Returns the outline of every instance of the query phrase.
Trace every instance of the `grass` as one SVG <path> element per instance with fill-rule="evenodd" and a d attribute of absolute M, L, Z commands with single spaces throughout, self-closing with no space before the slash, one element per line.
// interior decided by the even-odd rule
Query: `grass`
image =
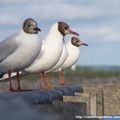
<path fill-rule="evenodd" d="M 118 68 L 114 67 L 97 67 L 93 66 L 95 67 L 91 66 L 77 66 L 75 70 L 71 70 L 70 68 L 65 70 L 65 77 L 69 79 L 70 78 L 103 78 L 118 77 L 119 79 L 120 75 L 120 68 L 116 67 Z M 33 79 L 37 79 L 37 74 L 30 74 L 25 76 L 22 78 L 31 80 Z M 52 77 L 57 78 L 58 78 L 58 73 L 50 73 Z"/>
<path fill-rule="evenodd" d="M 106 69 L 108 70 L 104 69 L 96 69 L 90 66 L 84 67 L 86 66 L 77 66 L 75 70 L 73 71 L 70 69 L 66 70 L 65 74 L 67 78 L 69 75 L 69 77 L 72 76 L 76 76 L 77 77 L 78 76 L 84 78 L 98 78 L 99 76 L 99 78 L 114 77 L 119 77 L 120 75 L 120 70 L 116 69 L 118 70 L 114 69 L 115 70 L 111 69 Z"/>

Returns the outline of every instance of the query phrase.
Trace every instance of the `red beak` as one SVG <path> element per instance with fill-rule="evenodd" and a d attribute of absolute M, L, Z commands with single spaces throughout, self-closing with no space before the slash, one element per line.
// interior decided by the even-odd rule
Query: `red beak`
<path fill-rule="evenodd" d="M 78 36 L 80 35 L 76 32 L 71 30 L 70 29 L 70 34 L 72 34 Z"/>

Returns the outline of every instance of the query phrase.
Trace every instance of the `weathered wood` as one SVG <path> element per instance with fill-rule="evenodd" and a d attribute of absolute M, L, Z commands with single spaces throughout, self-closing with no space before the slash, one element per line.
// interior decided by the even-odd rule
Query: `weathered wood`
<path fill-rule="evenodd" d="M 91 111 L 91 116 L 96 116 L 97 114 L 97 107 L 96 94 L 94 91 L 93 94 L 92 93 L 90 98 L 92 99 L 90 99 Z"/>
<path fill-rule="evenodd" d="M 84 97 L 84 93 L 75 93 L 75 96 L 63 96 L 63 101 L 66 102 L 80 103 L 85 103 L 86 105 L 86 115 L 91 115 L 90 106 L 90 97 L 88 93 L 87 94 L 86 92 Z"/>
<path fill-rule="evenodd" d="M 103 96 L 104 98 L 103 94 L 103 90 L 101 89 L 100 88 L 98 92 L 97 90 L 97 115 L 99 116 L 103 116 L 104 114 L 104 100 Z"/>
<path fill-rule="evenodd" d="M 90 97 L 90 93 L 86 92 L 81 93 L 77 92 L 75 92 L 75 96 L 80 96 L 78 97 L 84 98 L 82 102 L 81 100 L 81 103 L 84 102 L 82 103 L 86 102 L 86 113 L 87 115 L 91 115 L 91 110 Z M 84 100 L 85 98 L 85 102 Z"/>
<path fill-rule="evenodd" d="M 90 97 L 90 94 L 88 93 L 83 93 L 75 92 L 76 97 L 77 96 L 86 97 Z"/>
<path fill-rule="evenodd" d="M 85 90 L 83 93 L 77 92 L 74 93 L 75 96 L 64 96 L 63 99 L 64 102 L 68 102 L 79 103 L 86 103 L 86 111 L 87 115 L 89 115 L 96 116 L 96 115 L 100 116 L 104 115 L 103 110 L 103 93 L 101 89 L 96 89 L 98 90 L 87 88 L 89 89 L 85 88 L 84 90 Z"/>

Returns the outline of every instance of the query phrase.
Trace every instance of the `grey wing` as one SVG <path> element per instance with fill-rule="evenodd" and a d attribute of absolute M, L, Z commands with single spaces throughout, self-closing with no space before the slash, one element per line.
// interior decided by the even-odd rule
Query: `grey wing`
<path fill-rule="evenodd" d="M 18 46 L 15 40 L 17 38 L 14 36 L 12 36 L 0 42 L 0 62 L 1 62 L 14 52 L 17 48 Z"/>

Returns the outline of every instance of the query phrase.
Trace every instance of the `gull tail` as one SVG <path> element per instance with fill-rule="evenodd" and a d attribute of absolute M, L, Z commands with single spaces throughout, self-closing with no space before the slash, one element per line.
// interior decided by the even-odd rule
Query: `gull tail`
<path fill-rule="evenodd" d="M 4 73 L 0 73 L 0 77 L 1 79 L 4 75 Z"/>
<path fill-rule="evenodd" d="M 9 77 L 7 73 L 3 74 L 0 74 L 0 81 L 4 81 L 8 79 Z M 17 77 L 16 76 L 16 72 L 12 72 L 11 74 L 11 78 Z M 21 71 L 18 73 L 21 75 L 25 74 Z"/>

